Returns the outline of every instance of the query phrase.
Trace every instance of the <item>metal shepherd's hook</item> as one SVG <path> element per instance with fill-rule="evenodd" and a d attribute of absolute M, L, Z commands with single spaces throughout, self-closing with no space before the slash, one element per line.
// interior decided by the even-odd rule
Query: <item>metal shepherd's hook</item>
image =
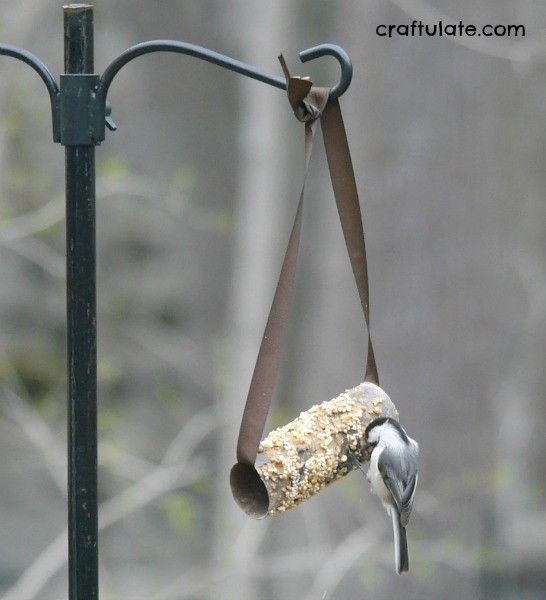
<path fill-rule="evenodd" d="M 92 600 L 98 598 L 97 446 L 96 357 L 95 177 L 95 147 L 105 139 L 105 128 L 115 129 L 106 97 L 112 81 L 121 68 L 136 57 L 153 52 L 167 51 L 195 57 L 284 90 L 287 84 L 284 77 L 269 74 L 255 67 L 205 48 L 180 41 L 160 40 L 145 42 L 129 48 L 113 61 L 101 76 L 94 71 L 93 6 L 88 4 L 71 4 L 64 7 L 64 31 L 65 71 L 58 84 L 49 69 L 35 56 L 26 50 L 6 44 L 0 44 L 0 55 L 16 58 L 27 64 L 37 72 L 46 86 L 50 98 L 54 141 L 65 146 L 66 160 L 67 307 L 68 385 L 68 511 L 69 533 L 69 600 Z M 343 49 L 333 44 L 322 44 L 299 53 L 303 63 L 325 56 L 332 56 L 341 64 L 340 82 L 332 88 L 331 97 L 338 98 L 348 89 L 352 76 L 352 65 L 349 57 Z"/>

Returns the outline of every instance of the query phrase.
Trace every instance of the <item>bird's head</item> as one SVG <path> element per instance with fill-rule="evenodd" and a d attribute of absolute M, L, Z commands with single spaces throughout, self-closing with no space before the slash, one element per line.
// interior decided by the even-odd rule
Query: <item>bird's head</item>
<path fill-rule="evenodd" d="M 364 450 L 369 452 L 373 450 L 378 443 L 398 443 L 403 442 L 408 444 L 409 442 L 406 432 L 396 420 L 390 417 L 381 417 L 370 422 L 366 428 L 364 438 L 365 443 Z"/>

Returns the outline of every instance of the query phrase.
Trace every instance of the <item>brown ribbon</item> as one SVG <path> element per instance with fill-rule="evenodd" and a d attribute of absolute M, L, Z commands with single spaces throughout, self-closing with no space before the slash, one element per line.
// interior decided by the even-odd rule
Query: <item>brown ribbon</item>
<path fill-rule="evenodd" d="M 305 173 L 297 209 L 276 289 L 254 370 L 241 423 L 237 447 L 237 459 L 239 463 L 254 465 L 271 401 L 280 361 L 281 347 L 293 294 L 296 268 L 300 239 L 305 186 L 317 123 L 321 121 L 329 170 L 341 224 L 368 331 L 368 350 L 365 381 L 379 383 L 369 326 L 369 295 L 366 253 L 362 221 L 354 173 L 339 101 L 329 99 L 329 89 L 314 87 L 309 79 L 290 75 L 281 54 L 279 58 L 286 77 L 288 98 L 298 120 L 305 123 Z"/>

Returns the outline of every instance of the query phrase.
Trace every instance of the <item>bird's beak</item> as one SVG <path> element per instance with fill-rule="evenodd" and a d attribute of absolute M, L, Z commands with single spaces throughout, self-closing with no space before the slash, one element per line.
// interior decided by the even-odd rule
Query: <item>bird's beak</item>
<path fill-rule="evenodd" d="M 373 448 L 373 444 L 369 443 L 365 443 L 363 448 L 365 453 L 369 453 L 372 449 Z"/>

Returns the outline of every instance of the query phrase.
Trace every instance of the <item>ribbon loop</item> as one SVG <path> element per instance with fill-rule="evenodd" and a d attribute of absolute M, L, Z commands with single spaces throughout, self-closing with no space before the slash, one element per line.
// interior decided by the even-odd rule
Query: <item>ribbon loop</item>
<path fill-rule="evenodd" d="M 329 99 L 330 89 L 322 87 L 314 87 L 309 78 L 292 76 L 281 54 L 279 60 L 286 78 L 288 99 L 297 119 L 305 124 L 305 172 L 298 205 L 277 285 L 255 366 L 242 419 L 237 446 L 237 464 L 231 472 L 237 477 L 242 474 L 241 465 L 249 465 L 253 470 L 271 401 L 280 361 L 282 339 L 286 328 L 294 286 L 296 267 L 300 241 L 305 185 L 317 123 L 321 121 L 329 170 L 341 224 L 368 331 L 368 348 L 365 381 L 379 384 L 369 325 L 369 298 L 367 264 L 362 219 L 351 158 L 338 99 Z M 248 480 L 247 466 L 243 479 Z"/>

